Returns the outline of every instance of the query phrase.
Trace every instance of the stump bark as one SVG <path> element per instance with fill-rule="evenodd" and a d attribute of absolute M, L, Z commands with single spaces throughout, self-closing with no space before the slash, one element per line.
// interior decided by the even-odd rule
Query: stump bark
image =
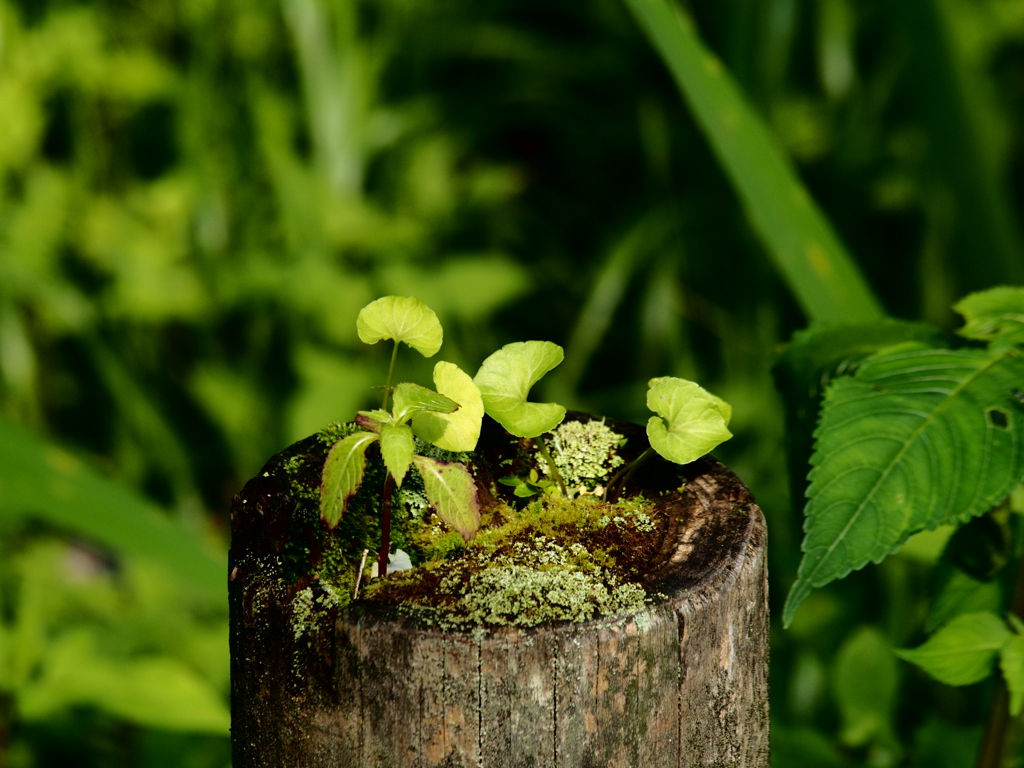
<path fill-rule="evenodd" d="M 372 609 L 321 612 L 319 620 L 296 632 L 296 596 L 301 587 L 322 598 L 324 590 L 312 579 L 288 580 L 281 552 L 295 506 L 282 468 L 299 444 L 273 458 L 233 501 L 229 588 L 231 621 L 233 765 L 237 768 L 385 768 L 568 768 L 721 766 L 755 768 L 768 767 L 768 623 L 764 517 L 746 488 L 726 467 L 708 458 L 683 467 L 652 461 L 634 479 L 673 508 L 675 524 L 662 542 L 660 561 L 653 563 L 651 584 L 666 599 L 631 615 L 544 628 L 438 632 Z M 636 451 L 647 445 L 643 429 L 617 422 L 610 425 L 627 435 Z"/>

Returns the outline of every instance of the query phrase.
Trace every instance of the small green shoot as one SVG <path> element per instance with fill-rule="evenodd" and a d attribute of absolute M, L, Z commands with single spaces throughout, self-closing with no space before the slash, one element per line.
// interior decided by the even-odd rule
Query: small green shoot
<path fill-rule="evenodd" d="M 509 432 L 518 437 L 533 438 L 546 461 L 563 494 L 567 496 L 564 484 L 541 435 L 554 429 L 564 420 L 566 409 L 557 403 L 534 403 L 527 400 L 531 387 L 563 361 L 564 353 L 560 346 L 548 341 L 528 341 L 507 344 L 484 360 L 474 380 L 481 393 L 486 413 L 497 421 Z"/>
<path fill-rule="evenodd" d="M 536 468 L 531 468 L 528 477 L 524 479 L 519 477 L 503 477 L 498 479 L 499 483 L 512 487 L 514 496 L 521 498 L 528 498 L 540 494 L 552 494 L 557 492 L 557 483 L 553 480 L 548 480 L 540 477 Z"/>
<path fill-rule="evenodd" d="M 361 486 L 365 472 L 367 450 L 376 443 L 386 471 L 382 495 L 381 545 L 378 554 L 378 573 L 386 573 L 390 544 L 391 505 L 394 488 L 400 488 L 411 467 L 415 467 L 423 482 L 426 498 L 438 517 L 468 541 L 475 536 L 481 520 L 475 479 L 464 464 L 440 461 L 416 453 L 416 437 L 450 453 L 475 450 L 484 413 L 495 419 L 512 435 L 533 440 L 545 462 L 551 479 L 541 478 L 536 467 L 531 469 L 527 478 L 502 478 L 499 482 L 514 487 L 513 495 L 522 498 L 538 495 L 571 497 L 542 434 L 555 430 L 565 418 L 566 408 L 559 404 L 529 402 L 529 389 L 563 360 L 562 348 L 549 341 L 526 341 L 506 345 L 485 359 L 474 379 L 449 362 L 437 362 L 433 374 L 436 391 L 414 383 L 393 383 L 399 343 L 405 343 L 428 357 L 438 353 L 444 334 L 436 315 L 417 298 L 388 296 L 368 304 L 359 314 L 357 328 L 360 339 L 369 344 L 388 339 L 394 342 L 382 408 L 357 413 L 355 424 L 362 429 L 341 439 L 330 448 L 321 479 L 320 514 L 329 527 L 335 527 Z M 654 450 L 675 464 L 691 462 L 731 436 L 726 427 L 731 411 L 728 405 L 690 381 L 665 377 L 651 380 L 647 404 L 658 414 L 647 424 L 651 447 L 609 481 L 605 495 L 618 479 L 621 485 Z"/>
<path fill-rule="evenodd" d="M 633 473 L 655 452 L 673 463 L 686 464 L 696 460 L 733 436 L 727 427 L 733 413 L 730 405 L 693 382 L 675 377 L 659 377 L 649 380 L 647 406 L 658 415 L 649 418 L 646 431 L 651 445 L 639 457 L 621 470 L 609 483 L 606 495 L 614 488 L 621 488 Z"/>
<path fill-rule="evenodd" d="M 474 536 L 479 524 L 480 510 L 474 481 L 465 465 L 436 461 L 416 454 L 413 421 L 421 438 L 448 450 L 474 450 L 479 433 L 483 410 L 480 395 L 469 376 L 450 363 L 439 363 L 435 370 L 435 382 L 453 397 L 407 381 L 392 387 L 399 343 L 403 342 L 430 358 L 440 349 L 444 333 L 435 313 L 416 298 L 388 296 L 371 303 L 360 312 L 357 322 L 358 337 L 369 345 L 385 339 L 395 341 L 381 409 L 359 412 L 354 422 L 365 430 L 345 437 L 331 448 L 322 473 L 320 503 L 321 516 L 331 528 L 337 525 L 362 483 L 368 447 L 377 442 L 387 472 L 382 493 L 382 540 L 378 555 L 378 573 L 386 573 L 390 544 L 391 499 L 394 486 L 399 488 L 412 464 L 423 478 L 426 497 L 440 518 L 468 540 Z M 386 409 L 393 391 L 393 411 Z M 465 413 L 454 416 L 464 405 Z"/>
<path fill-rule="evenodd" d="M 669 461 L 680 464 L 690 463 L 733 436 L 726 426 L 731 416 L 731 407 L 693 382 L 673 377 L 661 377 L 650 380 L 647 401 L 648 407 L 658 415 L 648 419 L 647 432 L 652 448 Z"/>

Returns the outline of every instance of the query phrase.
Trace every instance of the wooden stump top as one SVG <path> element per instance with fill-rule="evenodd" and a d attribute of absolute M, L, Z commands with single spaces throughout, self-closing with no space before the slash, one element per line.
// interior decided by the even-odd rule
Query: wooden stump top
<path fill-rule="evenodd" d="M 323 589 L 312 578 L 286 579 L 285 539 L 309 534 L 294 528 L 295 500 L 283 468 L 293 454 L 313 448 L 306 440 L 275 456 L 233 501 L 229 588 L 231 619 L 233 746 L 235 768 L 254 766 L 456 766 L 561 768 L 571 766 L 768 766 L 766 534 L 763 517 L 746 487 L 725 467 L 708 457 L 681 468 L 659 460 L 648 462 L 633 481 L 670 507 L 674 523 L 662 542 L 650 586 L 667 597 L 634 614 L 529 629 L 505 628 L 444 633 L 396 617 L 386 609 L 364 605 L 355 610 L 331 611 Z M 647 446 L 643 428 L 609 420 L 609 425 L 629 438 L 629 449 L 637 454 Z M 296 614 L 311 609 L 296 598 L 302 590 L 313 597 L 313 620 L 296 633 Z"/>

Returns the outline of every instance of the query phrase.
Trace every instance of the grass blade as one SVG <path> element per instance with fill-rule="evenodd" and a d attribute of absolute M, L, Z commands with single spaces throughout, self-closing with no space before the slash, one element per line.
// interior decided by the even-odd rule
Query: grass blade
<path fill-rule="evenodd" d="M 126 555 L 142 557 L 162 563 L 184 580 L 211 596 L 223 597 L 226 590 L 226 562 L 222 553 L 206 546 L 186 529 L 125 488 L 101 476 L 65 451 L 45 443 L 22 429 L 0 421 L 0 518 L 40 517 L 55 525 L 79 534 Z"/>
<path fill-rule="evenodd" d="M 815 205 L 773 135 L 720 62 L 700 41 L 690 20 L 674 9 L 669 0 L 624 0 L 669 69 L 742 202 L 750 220 L 776 266 L 811 321 L 834 322 L 863 322 L 881 318 L 884 311 L 821 211 Z"/>

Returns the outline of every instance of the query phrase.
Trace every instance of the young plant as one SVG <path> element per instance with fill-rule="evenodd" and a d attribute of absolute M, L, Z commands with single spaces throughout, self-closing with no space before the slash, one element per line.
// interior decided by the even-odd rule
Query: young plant
<path fill-rule="evenodd" d="M 361 485 L 366 465 L 366 451 L 377 443 L 386 471 L 382 495 L 382 540 L 378 555 L 378 574 L 386 573 L 390 547 L 390 526 L 393 488 L 399 487 L 412 465 L 422 477 L 426 497 L 438 516 L 467 540 L 473 538 L 479 525 L 480 511 L 475 483 L 463 464 L 439 461 L 416 453 L 414 435 L 447 451 L 472 451 L 477 445 L 483 412 L 480 393 L 469 376 L 452 363 L 440 362 L 434 368 L 435 391 L 412 383 L 401 383 L 392 388 L 399 344 L 404 343 L 429 358 L 439 351 L 443 338 L 443 330 L 434 312 L 416 298 L 390 296 L 376 300 L 360 311 L 356 326 L 361 341 L 370 344 L 389 339 L 394 343 L 381 409 L 359 412 L 355 421 L 363 429 L 341 439 L 330 450 L 322 474 L 320 509 L 322 518 L 332 528 L 337 525 Z M 393 400 L 393 409 L 388 409 L 389 398 Z"/>
<path fill-rule="evenodd" d="M 564 419 L 566 408 L 554 403 L 532 403 L 527 400 L 530 388 L 563 360 L 562 348 L 550 342 L 528 341 L 506 345 L 485 360 L 474 380 L 480 390 L 486 412 L 512 434 L 534 440 L 562 494 L 569 495 L 542 435 L 555 429 Z M 696 460 L 732 436 L 727 427 L 731 414 L 731 406 L 693 382 L 673 377 L 650 379 L 646 405 L 658 415 L 650 418 L 647 429 L 650 447 L 613 477 L 605 491 L 605 498 L 612 488 L 619 487 L 655 452 L 672 463 L 685 464 Z M 528 482 L 512 477 L 506 484 L 514 485 L 516 496 L 530 496 L 546 490 L 534 472 Z"/>
<path fill-rule="evenodd" d="M 570 496 L 543 436 L 557 427 L 565 418 L 566 408 L 558 404 L 529 402 L 529 389 L 563 360 L 563 349 L 550 341 L 526 341 L 506 345 L 485 359 L 474 379 L 449 362 L 438 362 L 433 374 L 436 391 L 407 381 L 393 386 L 398 349 L 402 342 L 429 358 L 439 351 L 444 334 L 435 314 L 417 298 L 388 296 L 368 304 L 357 317 L 359 339 L 371 345 L 386 339 L 394 343 L 381 408 L 358 412 L 354 422 L 360 429 L 336 442 L 328 453 L 321 479 L 320 514 L 329 527 L 335 528 L 362 484 L 368 448 L 377 445 L 386 471 L 382 492 L 381 544 L 378 553 L 378 574 L 387 573 L 393 493 L 413 466 L 421 474 L 427 500 L 439 517 L 468 541 L 474 537 L 479 526 L 480 510 L 474 478 L 463 464 L 436 460 L 416 453 L 415 437 L 451 452 L 467 452 L 476 449 L 484 413 L 495 419 L 512 435 L 533 440 L 545 462 L 551 480 L 542 479 L 535 468 L 526 480 L 505 477 L 502 482 L 515 486 L 515 496 L 526 497 L 540 494 Z M 655 414 L 646 427 L 652 447 L 617 474 L 610 484 L 621 483 L 654 452 L 675 463 L 689 463 L 732 436 L 726 427 L 731 410 L 727 404 L 692 382 L 670 377 L 651 379 L 647 402 Z"/>

